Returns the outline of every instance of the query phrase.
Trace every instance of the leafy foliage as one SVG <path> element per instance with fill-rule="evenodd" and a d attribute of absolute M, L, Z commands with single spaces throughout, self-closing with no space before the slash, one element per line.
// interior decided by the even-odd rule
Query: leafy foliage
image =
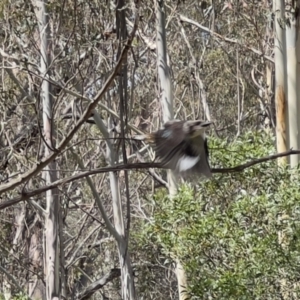
<path fill-rule="evenodd" d="M 275 162 L 268 162 L 248 169 L 243 173 L 224 175 L 215 175 L 213 180 L 209 182 L 200 182 L 196 188 L 186 185 L 181 187 L 180 192 L 173 200 L 166 197 L 155 197 L 155 213 L 152 222 L 146 226 L 147 239 L 159 246 L 166 257 L 178 257 L 184 265 L 188 275 L 190 299 L 282 299 L 283 295 L 291 299 L 296 299 L 300 294 L 298 287 L 300 261 L 299 256 L 300 245 L 299 234 L 300 230 L 299 189 L 299 175 L 296 170 L 291 178 L 288 171 L 277 166 Z M 257 134 L 248 133 L 234 142 L 226 145 L 217 139 L 211 140 L 210 145 L 213 149 L 213 163 L 230 167 L 252 158 L 267 155 L 274 151 L 273 146 L 273 138 L 262 132 Z"/>

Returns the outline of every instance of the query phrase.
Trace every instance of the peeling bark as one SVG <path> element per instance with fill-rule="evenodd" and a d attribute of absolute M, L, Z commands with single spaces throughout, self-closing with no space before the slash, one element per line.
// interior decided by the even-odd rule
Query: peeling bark
<path fill-rule="evenodd" d="M 276 128 L 277 146 L 277 151 L 279 152 L 283 152 L 287 150 L 287 145 L 286 124 L 286 104 L 287 106 L 285 94 L 283 86 L 277 86 L 276 91 L 276 101 L 275 99 L 276 107 L 276 114 L 277 124 Z M 286 160 L 286 159 L 287 158 L 283 157 L 279 159 L 282 163 L 287 161 Z"/>
<path fill-rule="evenodd" d="M 283 24 L 284 14 L 284 1 L 280 0 L 274 0 L 273 6 L 275 15 L 276 16 L 275 21 L 275 94 L 276 116 L 276 126 L 277 148 L 277 152 L 285 152 L 287 149 L 288 140 L 287 142 L 288 130 L 286 126 L 286 116 L 287 112 L 286 103 L 286 93 L 287 89 L 286 80 L 286 69 L 285 65 L 286 61 L 286 43 L 285 32 Z M 286 157 L 278 159 L 278 164 L 286 164 Z"/>

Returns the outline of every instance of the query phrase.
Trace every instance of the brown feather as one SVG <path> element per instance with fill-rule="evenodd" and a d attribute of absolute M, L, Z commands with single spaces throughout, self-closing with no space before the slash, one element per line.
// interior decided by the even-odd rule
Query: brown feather
<path fill-rule="evenodd" d="M 208 177 L 211 177 L 211 172 L 208 160 L 208 153 L 206 140 L 204 134 L 205 127 L 209 125 L 211 122 L 193 121 L 181 121 L 173 120 L 164 124 L 164 127 L 156 132 L 152 133 L 147 136 L 147 140 L 153 147 L 159 160 L 163 163 L 165 167 L 173 170 L 184 177 L 188 177 L 191 175 L 198 175 L 202 174 Z M 190 161 L 196 160 L 199 156 L 199 161 L 189 169 L 185 171 L 179 171 L 179 166 L 183 159 Z"/>

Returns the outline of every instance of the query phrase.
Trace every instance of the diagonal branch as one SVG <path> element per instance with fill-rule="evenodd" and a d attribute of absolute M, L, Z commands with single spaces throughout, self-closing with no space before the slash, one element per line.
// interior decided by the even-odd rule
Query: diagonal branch
<path fill-rule="evenodd" d="M 120 277 L 121 273 L 120 269 L 116 268 L 112 269 L 111 268 L 110 272 L 105 275 L 98 280 L 89 285 L 85 290 L 78 295 L 77 300 L 85 300 L 90 299 L 95 292 L 96 292 L 108 283 L 112 281 L 114 279 L 118 277 Z"/>
<path fill-rule="evenodd" d="M 110 221 L 106 213 L 105 209 L 98 193 L 93 182 L 89 176 L 87 176 L 86 179 L 89 186 L 95 199 L 95 201 L 97 204 L 105 223 L 107 228 L 111 234 L 116 240 L 116 241 L 120 242 L 121 238 L 120 236 Z M 82 161 L 76 153 L 75 153 L 72 148 L 71 151 L 80 168 L 83 169 L 84 169 L 84 165 Z"/>
<path fill-rule="evenodd" d="M 123 61 L 127 54 L 129 50 L 137 28 L 137 20 L 135 20 L 135 24 L 129 37 L 122 51 L 119 59 L 114 70 L 107 80 L 103 87 L 95 97 L 93 101 L 89 104 L 85 112 L 70 132 L 65 138 L 59 145 L 55 151 L 50 155 L 33 166 L 30 170 L 23 174 L 18 178 L 0 186 L 0 195 L 3 193 L 15 188 L 19 185 L 28 181 L 32 177 L 37 174 L 59 155 L 64 149 L 72 139 L 73 137 L 80 128 L 89 118 L 92 112 L 96 107 L 98 103 L 110 86 L 117 75 L 122 65 Z"/>
<path fill-rule="evenodd" d="M 102 173 L 124 170 L 140 169 L 157 168 L 165 168 L 159 163 L 149 162 L 151 163 L 140 163 L 121 165 L 96 169 L 84 172 L 62 179 L 56 181 L 49 185 L 33 190 L 24 192 L 19 196 L 7 201 L 0 203 L 0 210 L 11 206 L 22 201 L 27 200 L 31 197 L 38 195 L 50 189 L 53 189 L 60 185 L 61 185 L 89 176 Z M 300 155 L 300 150 L 291 150 L 284 152 L 252 160 L 248 162 L 234 167 L 228 168 L 212 168 L 212 173 L 219 173 L 223 174 L 230 173 L 241 172 L 247 168 L 251 167 L 255 165 L 282 157 L 293 155 Z"/>

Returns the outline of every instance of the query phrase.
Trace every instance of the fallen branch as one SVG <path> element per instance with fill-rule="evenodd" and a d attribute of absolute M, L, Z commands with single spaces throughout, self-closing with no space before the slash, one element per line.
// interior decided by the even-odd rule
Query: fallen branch
<path fill-rule="evenodd" d="M 0 210 L 11 206 L 22 201 L 28 200 L 30 198 L 45 192 L 48 190 L 53 189 L 61 185 L 89 176 L 97 174 L 117 171 L 126 170 L 148 169 L 151 168 L 165 168 L 159 163 L 149 162 L 151 163 L 140 163 L 112 166 L 114 167 L 106 167 L 92 170 L 84 172 L 62 179 L 58 180 L 54 182 L 49 185 L 33 190 L 29 191 L 23 191 L 19 196 L 7 201 L 0 203 Z M 229 173 L 240 172 L 250 167 L 255 165 L 282 157 L 300 154 L 300 150 L 294 150 L 290 150 L 285 152 L 279 153 L 261 158 L 255 159 L 241 165 L 229 168 L 212 168 L 212 173 L 220 173 L 224 174 Z M 0 195 L 4 192 L 0 190 Z"/>

